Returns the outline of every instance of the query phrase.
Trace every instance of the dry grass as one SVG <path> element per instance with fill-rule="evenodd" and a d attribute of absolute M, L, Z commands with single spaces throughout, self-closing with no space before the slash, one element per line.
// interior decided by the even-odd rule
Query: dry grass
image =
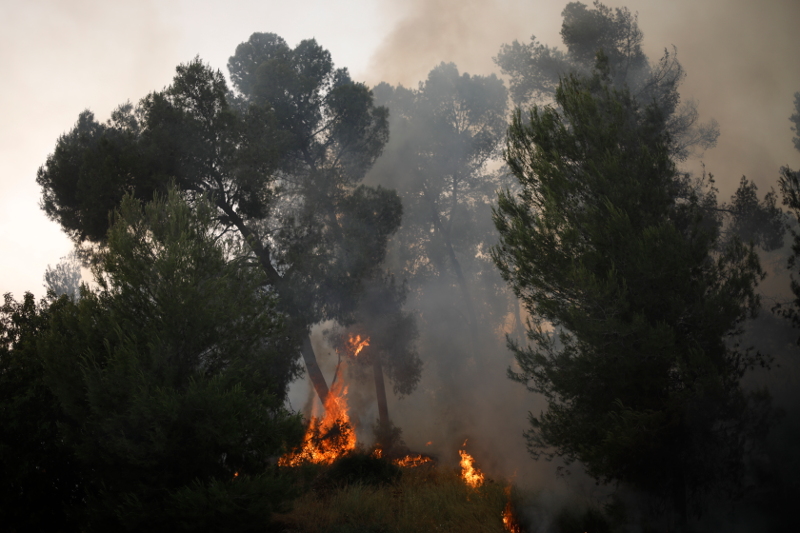
<path fill-rule="evenodd" d="M 285 531 L 308 533 L 347 533 L 352 532 L 393 533 L 444 532 L 500 533 L 504 531 L 501 516 L 507 500 L 503 486 L 491 481 L 476 489 L 467 487 L 455 471 L 431 467 L 404 469 L 401 480 L 397 484 L 371 487 L 358 484 L 350 485 L 334 490 L 323 496 L 311 491 L 296 500 L 292 511 L 276 517 Z"/>

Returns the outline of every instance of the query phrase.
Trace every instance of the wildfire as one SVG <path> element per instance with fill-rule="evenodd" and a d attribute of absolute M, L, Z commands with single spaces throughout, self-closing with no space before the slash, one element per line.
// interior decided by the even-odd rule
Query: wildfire
<path fill-rule="evenodd" d="M 417 467 L 427 463 L 431 463 L 433 460 L 431 457 L 420 454 L 409 454 L 405 456 L 397 459 L 393 461 L 397 466 L 404 467 Z"/>
<path fill-rule="evenodd" d="M 462 469 L 461 475 L 465 482 L 470 486 L 476 488 L 482 485 L 484 481 L 484 474 L 475 466 L 473 457 L 464 450 L 458 450 L 461 457 L 460 465 Z"/>
<path fill-rule="evenodd" d="M 396 465 L 402 467 L 411 468 L 420 466 L 424 464 L 431 463 L 434 461 L 432 457 L 421 454 L 408 454 L 401 457 L 396 457 L 390 460 Z M 381 448 L 377 448 L 372 451 L 372 456 L 376 458 L 380 458 L 384 457 L 384 452 Z"/>
<path fill-rule="evenodd" d="M 370 345 L 370 337 L 366 337 L 362 339 L 361 334 L 353 336 L 352 333 L 348 339 L 347 344 L 348 352 L 352 354 L 356 358 L 362 350 L 366 347 Z"/>
<path fill-rule="evenodd" d="M 504 527 L 509 533 L 522 533 L 522 529 L 521 526 L 517 520 L 511 500 L 511 487 L 510 485 L 506 488 L 505 492 L 508 499 L 502 514 L 502 519 Z"/>
<path fill-rule="evenodd" d="M 341 380 L 336 380 L 329 392 L 325 404 L 325 413 L 323 418 L 313 417 L 305 434 L 302 446 L 298 451 L 287 454 L 279 459 L 279 466 L 297 466 L 303 463 L 329 464 L 352 450 L 356 447 L 356 434 L 350 421 L 346 399 L 347 388 L 342 386 Z"/>

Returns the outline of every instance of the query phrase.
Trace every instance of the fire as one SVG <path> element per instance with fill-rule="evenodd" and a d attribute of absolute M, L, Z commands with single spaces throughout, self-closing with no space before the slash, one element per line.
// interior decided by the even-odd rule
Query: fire
<path fill-rule="evenodd" d="M 462 469 L 462 473 L 461 475 L 465 482 L 470 486 L 476 488 L 482 485 L 484 481 L 484 474 L 475 466 L 473 457 L 464 450 L 458 450 L 461 457 L 460 465 Z"/>
<path fill-rule="evenodd" d="M 304 462 L 320 464 L 329 464 L 356 448 L 356 435 L 348 414 L 348 408 L 346 400 L 347 388 L 342 386 L 341 380 L 335 380 L 325 402 L 325 414 L 323 418 L 312 417 L 301 447 L 298 451 L 287 454 L 280 458 L 278 464 L 282 466 L 297 466 Z"/>
<path fill-rule="evenodd" d="M 393 461 L 397 466 L 404 467 L 417 467 L 427 463 L 431 463 L 433 460 L 431 457 L 420 454 L 409 454 L 405 456 L 397 459 Z"/>
<path fill-rule="evenodd" d="M 521 526 L 517 520 L 511 500 L 511 487 L 510 485 L 506 488 L 505 492 L 508 499 L 502 514 L 502 519 L 504 527 L 509 533 L 522 533 L 522 530 Z"/>
<path fill-rule="evenodd" d="M 421 454 L 408 454 L 404 456 L 391 459 L 391 462 L 398 466 L 403 467 L 411 468 L 420 466 L 424 464 L 431 463 L 434 461 L 432 457 Z M 372 452 L 372 456 L 376 458 L 380 458 L 384 457 L 384 451 L 380 448 L 375 448 Z"/>
<path fill-rule="evenodd" d="M 348 352 L 352 354 L 356 358 L 362 350 L 366 347 L 370 345 L 370 337 L 366 337 L 362 339 L 361 334 L 353 336 L 351 333 L 347 342 Z"/>

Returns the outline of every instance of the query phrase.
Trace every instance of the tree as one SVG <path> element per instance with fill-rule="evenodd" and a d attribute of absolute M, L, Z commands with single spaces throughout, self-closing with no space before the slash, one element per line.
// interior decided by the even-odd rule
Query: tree
<path fill-rule="evenodd" d="M 626 91 L 617 91 L 601 68 L 592 78 L 566 77 L 555 92 L 558 109 L 534 107 L 526 121 L 518 110 L 509 130 L 505 158 L 522 191 L 501 193 L 494 219 L 502 240 L 492 253 L 496 264 L 530 314 L 527 346 L 509 342 L 520 368 L 509 375 L 546 399 L 548 409 L 530 418 L 529 449 L 535 458 L 561 456 L 568 462 L 579 460 L 593 478 L 603 482 L 622 481 L 671 501 L 685 527 L 688 514 L 702 508 L 703 495 L 716 488 L 735 490 L 739 485 L 745 450 L 764 429 L 769 399 L 742 391 L 740 379 L 748 368 L 769 363 L 766 356 L 739 347 L 735 340 L 745 320 L 760 309 L 755 287 L 764 276 L 754 249 L 735 238 L 722 245 L 715 196 L 676 171 L 662 113 L 657 106 L 640 107 Z"/>
<path fill-rule="evenodd" d="M 552 100 L 560 79 L 570 73 L 589 76 L 593 68 L 596 54 L 601 49 L 607 58 L 610 82 L 618 89 L 627 88 L 642 105 L 656 104 L 665 118 L 662 126 L 673 138 L 672 155 L 682 161 L 695 150 L 703 151 L 715 145 L 720 131 L 715 120 L 705 123 L 698 122 L 697 104 L 694 100 L 681 101 L 678 89 L 685 75 L 674 51 L 666 51 L 658 63 L 651 63 L 642 50 L 643 34 L 638 26 L 637 17 L 626 8 L 610 8 L 596 0 L 591 8 L 580 2 L 571 2 L 564 8 L 561 35 L 567 52 L 539 43 L 533 36 L 529 44 L 515 42 L 503 45 L 495 61 L 510 78 L 510 91 L 516 105 L 528 105 Z"/>
<path fill-rule="evenodd" d="M 796 149 L 800 152 L 800 92 L 796 92 L 794 96 L 794 102 L 795 112 L 790 116 L 790 120 L 793 124 L 792 131 L 794 131 L 796 136 L 793 138 L 793 142 Z"/>
<path fill-rule="evenodd" d="M 104 125 L 97 122 L 89 111 L 82 113 L 75 127 L 61 138 L 36 177 L 43 190 L 42 208 L 78 243 L 104 243 L 110 213 L 129 190 L 140 200 L 147 200 L 173 180 L 188 200 L 206 194 L 217 207 L 219 220 L 233 230 L 246 242 L 279 297 L 280 308 L 288 315 L 293 336 L 307 337 L 310 326 L 324 320 L 352 321 L 364 280 L 376 275 L 385 253 L 386 240 L 399 226 L 402 208 L 395 192 L 358 185 L 380 152 L 388 137 L 386 109 L 373 106 L 372 94 L 363 84 L 353 83 L 345 69 L 334 69 L 330 54 L 313 40 L 302 41 L 294 50 L 275 34 L 254 33 L 228 61 L 235 92 L 229 90 L 223 76 L 198 60 L 179 66 L 173 84 L 164 91 L 152 93 L 135 106 L 123 104 Z M 323 401 L 328 390 L 308 338 L 301 349 L 311 381 Z"/>
<path fill-rule="evenodd" d="M 36 302 L 31 293 L 25 293 L 22 301 L 17 302 L 7 293 L 0 311 L 0 469 L 3 481 L 0 485 L 0 513 L 3 517 L 3 528 L 9 531 L 27 532 L 42 531 L 78 531 L 80 523 L 85 469 L 63 438 L 58 426 L 66 421 L 57 398 L 53 395 L 46 382 L 44 361 L 37 349 L 37 342 L 48 327 L 51 305 L 46 301 Z"/>
<path fill-rule="evenodd" d="M 779 185 L 782 195 L 783 204 L 787 206 L 796 221 L 800 219 L 800 171 L 794 171 L 789 166 L 785 166 L 780 169 Z M 784 309 L 778 308 L 783 316 L 791 320 L 795 327 L 800 327 L 800 283 L 792 274 L 791 281 L 791 289 L 794 299 L 791 307 Z M 788 260 L 789 272 L 794 272 L 797 268 L 800 255 L 800 235 L 795 228 L 790 231 L 793 237 L 792 252 Z M 795 113 L 789 117 L 794 124 L 792 129 L 799 137 L 793 138 L 795 148 L 800 152 L 800 91 L 795 96 Z M 799 337 L 797 343 L 800 344 Z"/>
<path fill-rule="evenodd" d="M 739 187 L 732 196 L 730 203 L 721 206 L 724 214 L 728 215 L 727 238 L 739 238 L 744 242 L 748 242 L 766 251 L 772 251 L 782 248 L 785 232 L 786 216 L 777 205 L 777 195 L 774 190 L 766 194 L 762 200 L 758 200 L 757 186 L 742 176 Z"/>
<path fill-rule="evenodd" d="M 45 287 L 50 294 L 50 292 L 57 297 L 62 295 L 66 295 L 73 300 L 80 296 L 81 271 L 81 265 L 77 255 L 74 251 L 62 258 L 55 267 L 48 266 L 44 275 Z"/>
<path fill-rule="evenodd" d="M 367 283 L 356 314 L 357 320 L 341 331 L 335 330 L 330 333 L 338 352 L 350 355 L 350 361 L 355 363 L 355 370 L 363 380 L 370 369 L 374 380 L 378 407 L 377 445 L 386 452 L 390 452 L 393 444 L 392 434 L 395 430 L 389 416 L 384 372 L 389 379 L 395 394 L 402 397 L 414 391 L 421 377 L 422 363 L 416 349 L 416 342 L 419 335 L 416 317 L 403 309 L 407 294 L 406 284 L 399 286 L 391 274 L 370 279 Z M 360 346 L 358 354 L 353 353 L 353 339 L 366 342 Z"/>
<path fill-rule="evenodd" d="M 286 484 L 271 471 L 270 459 L 298 443 L 302 435 L 301 419 L 283 408 L 288 383 L 298 374 L 294 344 L 263 273 L 249 265 L 241 249 L 227 240 L 214 220 L 214 207 L 200 196 L 191 207 L 173 189 L 144 206 L 130 195 L 123 198 L 94 272 L 100 289 L 94 293 L 85 288 L 79 301 L 61 298 L 51 307 L 49 325 L 38 343 L 48 383 L 64 412 L 64 437 L 87 470 L 84 498 L 87 503 L 88 527 L 93 530 L 195 530 L 199 527 L 228 531 L 262 530 L 276 506 L 286 497 Z"/>
<path fill-rule="evenodd" d="M 430 283 L 437 285 L 436 292 L 454 290 L 452 297 L 442 298 L 440 293 L 436 298 L 441 309 L 434 314 L 452 316 L 462 327 L 454 327 L 473 341 L 473 347 L 477 348 L 476 336 L 483 309 L 475 306 L 486 299 L 474 293 L 481 288 L 483 265 L 480 258 L 487 257 L 488 247 L 493 238 L 493 227 L 482 223 L 489 220 L 489 206 L 499 178 L 487 169 L 487 164 L 499 154 L 499 148 L 506 126 L 505 118 L 507 94 L 502 82 L 494 76 L 474 76 L 460 73 L 455 65 L 442 63 L 430 72 L 427 79 L 414 90 L 382 84 L 375 88 L 376 98 L 391 110 L 392 138 L 383 157 L 368 176 L 375 182 L 397 189 L 403 199 L 404 222 L 391 244 L 392 268 L 409 279 L 412 291 L 417 292 Z"/>

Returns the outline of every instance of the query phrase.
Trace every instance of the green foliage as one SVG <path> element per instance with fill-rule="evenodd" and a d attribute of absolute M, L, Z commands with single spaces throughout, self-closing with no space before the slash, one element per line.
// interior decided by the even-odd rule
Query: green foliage
<path fill-rule="evenodd" d="M 494 76 L 479 76 L 460 72 L 454 64 L 442 63 L 430 71 L 426 80 L 415 90 L 383 83 L 375 88 L 376 101 L 390 108 L 391 137 L 384 154 L 367 178 L 372 182 L 397 189 L 403 200 L 404 223 L 390 242 L 387 266 L 397 277 L 407 279 L 411 304 L 425 321 L 420 333 L 430 352 L 436 354 L 442 379 L 462 387 L 464 382 L 459 373 L 467 356 L 483 352 L 480 344 L 491 338 L 491 333 L 480 338 L 481 332 L 492 332 L 508 313 L 510 300 L 489 260 L 488 250 L 497 237 L 490 221 L 490 206 L 502 175 L 490 171 L 490 162 L 498 156 L 506 124 L 507 93 L 502 81 Z M 493 324 L 486 329 L 478 325 Z"/>
<path fill-rule="evenodd" d="M 715 487 L 735 491 L 740 485 L 744 452 L 766 428 L 768 397 L 743 392 L 738 381 L 749 368 L 769 362 L 762 354 L 740 349 L 734 340 L 744 320 L 758 312 L 760 300 L 754 289 L 763 276 L 755 250 L 734 238 L 722 247 L 714 198 L 676 172 L 660 112 L 655 107 L 640 108 L 628 94 L 611 89 L 603 72 L 587 79 L 567 76 L 555 94 L 560 110 L 534 107 L 527 122 L 518 110 L 509 131 L 505 158 L 522 188 L 520 194 L 501 193 L 494 219 L 502 239 L 493 254 L 497 265 L 531 315 L 528 335 L 530 347 L 510 343 L 520 368 L 509 375 L 545 397 L 548 409 L 531 419 L 528 448 L 535 457 L 563 456 L 568 462 L 578 460 L 598 481 L 623 481 L 671 500 L 685 518 L 687 501 L 699 510 L 706 493 Z"/>
<path fill-rule="evenodd" d="M 419 334 L 415 315 L 403 310 L 406 301 L 407 289 L 405 284 L 399 285 L 392 275 L 374 277 L 366 282 L 356 315 L 357 321 L 349 325 L 346 331 L 342 331 L 335 337 L 334 344 L 346 351 L 345 344 L 347 334 L 360 334 L 363 338 L 370 337 L 370 344 L 352 362 L 364 372 L 373 365 L 377 357 L 382 370 L 392 383 L 394 393 L 400 397 L 412 393 L 421 379 L 422 363 L 416 349 L 416 342 Z"/>
<path fill-rule="evenodd" d="M 459 73 L 455 65 L 442 63 L 430 72 L 426 81 L 416 90 L 382 84 L 375 88 L 376 98 L 390 108 L 392 115 L 392 141 L 371 175 L 372 179 L 388 187 L 396 188 L 402 197 L 405 213 L 404 225 L 395 239 L 393 252 L 396 265 L 416 284 L 436 276 L 452 278 L 451 284 L 458 284 L 454 259 L 471 270 L 470 260 L 489 237 L 490 228 L 482 225 L 480 221 L 488 219 L 488 201 L 497 185 L 496 178 L 486 171 L 486 163 L 496 154 L 505 129 L 506 91 L 501 80 L 493 76 L 485 77 Z"/>
<path fill-rule="evenodd" d="M 560 533 L 579 533 L 583 532 L 602 533 L 611 533 L 612 529 L 608 521 L 605 517 L 602 512 L 592 507 L 589 507 L 581 513 L 575 513 L 572 509 L 566 508 L 561 511 L 556 517 L 554 526 L 556 531 Z"/>
<path fill-rule="evenodd" d="M 94 292 L 86 290 L 77 302 L 62 298 L 51 309 L 50 327 L 38 343 L 47 369 L 47 379 L 66 413 L 65 435 L 81 461 L 91 467 L 87 482 L 90 527 L 97 530 L 175 528 L 204 505 L 215 504 L 213 523 L 241 518 L 266 524 L 270 511 L 283 497 L 279 481 L 268 477 L 270 459 L 298 441 L 303 434 L 300 419 L 283 408 L 287 384 L 299 373 L 293 355 L 298 348 L 290 342 L 273 294 L 263 288 L 264 277 L 249 265 L 236 245 L 226 242 L 215 226 L 213 206 L 200 197 L 192 208 L 173 190 L 143 206 L 131 196 L 124 197 L 94 274 L 101 290 Z"/>
<path fill-rule="evenodd" d="M 775 250 L 783 247 L 783 240 L 785 232 L 786 216 L 777 205 L 777 195 L 774 190 L 766 194 L 763 200 L 759 201 L 755 183 L 748 181 L 743 175 L 739 187 L 732 197 L 730 205 L 722 206 L 730 211 L 731 222 L 728 231 L 731 236 L 736 236 L 745 242 L 749 242 L 767 251 Z"/>
<path fill-rule="evenodd" d="M 397 483 L 372 486 L 359 483 L 349 484 L 322 496 L 312 491 L 301 496 L 296 500 L 292 511 L 279 516 L 278 521 L 287 530 L 296 530 L 312 533 L 369 531 L 391 533 L 414 533 L 423 531 L 460 532 L 503 532 L 502 513 L 508 498 L 502 485 L 495 483 L 488 483 L 477 489 L 469 488 L 457 473 L 448 469 L 420 468 L 405 470 Z"/>
<path fill-rule="evenodd" d="M 279 36 L 257 33 L 239 47 L 229 63 L 235 91 L 230 91 L 222 74 L 197 60 L 179 66 L 172 84 L 163 91 L 151 93 L 136 105 L 126 104 L 117 109 L 106 124 L 98 123 L 89 111 L 82 113 L 75 128 L 61 137 L 36 178 L 43 191 L 42 207 L 51 219 L 58 221 L 76 243 L 105 243 L 110 212 L 117 208 L 126 192 L 145 202 L 174 182 L 185 198 L 192 200 L 207 193 L 221 222 L 235 229 L 261 265 L 268 281 L 281 295 L 280 304 L 303 330 L 320 319 L 347 319 L 356 306 L 362 280 L 374 274 L 382 261 L 387 238 L 399 226 L 402 208 L 395 192 L 358 185 L 388 139 L 387 110 L 373 105 L 371 92 L 362 84 L 353 83 L 345 69 L 334 69 L 329 53 L 312 40 L 304 41 L 292 51 Z"/>
<path fill-rule="evenodd" d="M 352 82 L 346 69 L 334 69 L 330 54 L 313 40 L 303 41 L 293 50 L 277 35 L 257 33 L 240 45 L 228 63 L 234 88 L 230 91 L 223 75 L 196 59 L 178 67 L 173 83 L 163 91 L 151 93 L 136 105 L 126 104 L 117 109 L 106 124 L 98 124 L 90 112 L 83 112 L 75 129 L 61 137 L 36 178 L 43 190 L 42 206 L 51 219 L 58 221 L 76 243 L 105 243 L 109 212 L 117 207 L 126 192 L 143 201 L 175 182 L 183 197 L 192 202 L 204 194 L 213 203 L 219 222 L 236 233 L 263 271 L 265 280 L 279 296 L 278 304 L 287 317 L 289 333 L 297 339 L 305 337 L 313 324 L 326 320 L 354 322 L 365 281 L 378 277 L 389 237 L 399 226 L 403 208 L 395 192 L 359 185 L 388 140 L 387 109 L 374 106 L 372 94 L 363 84 Z M 313 385 L 321 399 L 327 395 L 327 385 L 308 341 L 301 350 Z"/>
<path fill-rule="evenodd" d="M 323 476 L 323 484 L 327 486 L 334 486 L 339 487 L 354 484 L 362 484 L 366 486 L 377 486 L 396 483 L 401 475 L 401 469 L 386 458 L 379 458 L 370 453 L 356 451 L 336 460 Z"/>
<path fill-rule="evenodd" d="M 643 35 L 638 26 L 637 16 L 624 7 L 610 8 L 596 0 L 591 8 L 580 2 L 571 2 L 564 7 L 561 34 L 567 52 L 540 43 L 533 37 L 530 43 L 515 42 L 503 45 L 495 61 L 504 73 L 510 77 L 510 91 L 515 104 L 520 105 L 553 101 L 560 79 L 570 74 L 590 75 L 598 52 L 602 51 L 610 82 L 619 90 L 628 90 L 643 105 L 656 104 L 665 119 L 661 127 L 671 135 L 675 142 L 669 147 L 674 157 L 685 160 L 695 149 L 701 151 L 714 147 L 720 130 L 715 120 L 703 124 L 698 122 L 697 103 L 691 99 L 681 103 L 678 88 L 686 74 L 677 59 L 675 50 L 667 51 L 657 63 L 651 63 L 642 50 Z"/>
<path fill-rule="evenodd" d="M 794 171 L 787 166 L 780 168 L 779 186 L 782 196 L 783 204 L 788 207 L 795 220 L 800 220 L 800 171 Z M 791 307 L 785 308 L 780 311 L 783 316 L 790 319 L 795 327 L 800 327 L 800 283 L 792 274 L 791 283 L 791 289 L 794 299 Z M 798 265 L 797 261 L 800 256 L 800 235 L 795 228 L 790 229 L 793 238 L 792 253 L 788 261 L 788 267 L 790 271 L 795 271 Z M 797 112 L 790 117 L 791 121 L 795 123 L 793 130 L 797 133 L 800 126 L 800 93 L 795 93 L 795 105 Z M 800 138 L 794 138 L 795 147 L 800 152 Z"/>
<path fill-rule="evenodd" d="M 270 472 L 252 476 L 240 475 L 232 479 L 213 479 L 203 482 L 198 479 L 183 487 L 166 495 L 166 505 L 153 506 L 152 502 L 144 503 L 136 497 L 129 497 L 120 508 L 120 521 L 126 524 L 128 529 L 141 530 L 199 531 L 236 533 L 243 532 L 263 532 L 267 528 L 273 513 L 288 510 L 288 500 L 293 494 L 286 478 Z"/>
<path fill-rule="evenodd" d="M 43 361 L 36 348 L 37 340 L 47 331 L 50 312 L 47 302 L 36 303 L 32 294 L 26 293 L 21 302 L 15 302 L 10 294 L 6 294 L 0 312 L 0 474 L 0 514 L 3 518 L 3 528 L 13 531 L 77 531 L 81 509 L 82 490 L 85 470 L 64 440 L 58 426 L 66 420 L 55 397 L 46 384 Z"/>
<path fill-rule="evenodd" d="M 794 131 L 796 136 L 793 138 L 793 142 L 796 149 L 800 152 L 800 92 L 796 92 L 794 96 L 794 104 L 795 112 L 790 116 L 790 120 L 793 124 L 792 131 Z"/>
<path fill-rule="evenodd" d="M 48 266 L 44 274 L 45 287 L 49 294 L 51 291 L 56 298 L 65 294 L 72 299 L 77 299 L 80 295 L 81 273 L 81 264 L 74 250 L 68 256 L 62 257 L 58 264 L 54 267 Z"/>

